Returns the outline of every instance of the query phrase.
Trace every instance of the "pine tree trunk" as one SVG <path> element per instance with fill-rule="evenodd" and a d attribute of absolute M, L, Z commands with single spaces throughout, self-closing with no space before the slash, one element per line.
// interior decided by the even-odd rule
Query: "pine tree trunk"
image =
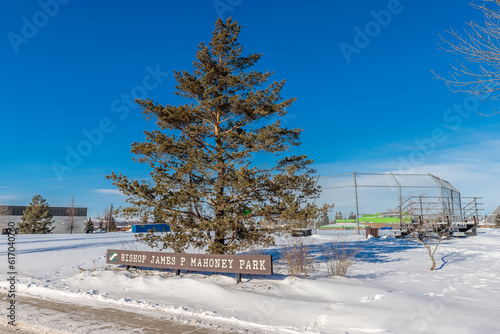
<path fill-rule="evenodd" d="M 224 194 L 225 182 L 223 153 L 224 151 L 222 147 L 223 143 L 219 136 L 220 134 L 220 125 L 217 122 L 214 129 L 214 134 L 216 138 L 217 173 L 217 178 L 215 187 L 216 199 L 215 230 L 215 234 L 213 242 L 213 246 L 211 252 L 217 254 L 224 254 L 225 252 L 224 248 L 225 244 L 225 235 L 226 231 L 220 226 L 223 226 L 222 222 L 224 219 Z M 220 115 L 217 116 L 217 121 L 220 122 Z"/>

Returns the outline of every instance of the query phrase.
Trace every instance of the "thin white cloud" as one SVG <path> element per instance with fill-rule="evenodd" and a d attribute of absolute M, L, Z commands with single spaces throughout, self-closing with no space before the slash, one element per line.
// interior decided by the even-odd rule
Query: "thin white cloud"
<path fill-rule="evenodd" d="M 19 197 L 18 196 L 6 195 L 0 195 L 0 201 L 10 201 L 19 199 Z"/>
<path fill-rule="evenodd" d="M 96 189 L 95 192 L 100 194 L 107 195 L 121 196 L 125 196 L 120 190 L 116 189 Z"/>

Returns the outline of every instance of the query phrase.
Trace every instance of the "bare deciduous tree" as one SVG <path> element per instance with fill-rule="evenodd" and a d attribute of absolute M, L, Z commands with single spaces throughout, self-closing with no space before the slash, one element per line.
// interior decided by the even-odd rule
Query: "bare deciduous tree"
<path fill-rule="evenodd" d="M 458 55 L 456 64 L 451 66 L 452 69 L 448 78 L 435 74 L 440 79 L 442 79 L 453 92 L 464 92 L 483 100 L 496 99 L 500 98 L 500 0 L 485 0 L 480 4 L 471 3 L 471 6 L 483 12 L 484 22 L 479 23 L 475 21 L 466 22 L 467 27 L 462 34 L 452 29 L 448 33 L 448 38 L 441 37 L 440 47 L 448 52 Z M 500 112 L 498 111 L 491 114 L 483 116 L 490 116 Z"/>
<path fill-rule="evenodd" d="M 99 223 L 98 228 L 101 232 L 104 231 L 105 231 L 104 220 L 104 218 L 102 217 L 99 218 Z"/>
<path fill-rule="evenodd" d="M 115 212 L 114 207 L 113 209 L 113 204 L 111 204 L 110 208 L 105 208 L 103 212 L 103 216 L 100 220 L 99 228 L 101 228 L 106 232 L 112 232 L 116 230 L 116 225 L 115 220 L 113 215 Z"/>
<path fill-rule="evenodd" d="M 109 210 L 106 208 L 105 208 L 102 215 L 103 215 L 100 219 L 99 229 L 100 227 L 103 231 L 104 232 L 108 232 L 109 230 L 108 217 L 109 219 Z"/>
<path fill-rule="evenodd" d="M 448 238 L 448 230 L 440 224 L 436 222 L 424 222 L 426 223 L 410 224 L 406 223 L 408 230 L 412 235 L 416 241 L 417 241 L 425 247 L 431 260 L 432 264 L 429 270 L 432 271 L 436 268 L 435 254 L 440 244 L 443 240 Z"/>
<path fill-rule="evenodd" d="M 403 223 L 415 240 L 425 247 L 431 260 L 432 264 L 429 270 L 432 271 L 436 268 L 435 254 L 440 244 L 444 239 L 448 239 L 450 234 L 450 223 L 444 213 L 440 204 L 433 201 L 433 197 L 422 196 L 409 197 L 410 203 L 408 210 L 405 214 L 409 219 L 403 219 Z M 414 202 L 413 198 L 418 199 L 418 201 Z"/>
<path fill-rule="evenodd" d="M 6 223 L 8 222 L 6 218 L 6 216 L 10 216 L 12 213 L 12 212 L 8 206 L 1 202 L 0 203 L 0 223 Z"/>
<path fill-rule="evenodd" d="M 76 220 L 75 218 L 77 211 L 75 204 L 74 196 L 72 196 L 67 208 L 66 213 L 68 217 L 67 226 L 66 224 L 66 229 L 71 235 L 76 227 Z"/>
<path fill-rule="evenodd" d="M 0 220 L 2 216 L 7 216 L 11 215 L 11 211 L 8 206 L 7 207 L 4 203 L 0 202 Z"/>

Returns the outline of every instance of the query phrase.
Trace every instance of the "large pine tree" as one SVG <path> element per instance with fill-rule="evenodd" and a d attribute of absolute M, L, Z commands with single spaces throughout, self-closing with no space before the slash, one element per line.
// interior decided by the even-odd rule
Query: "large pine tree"
<path fill-rule="evenodd" d="M 286 115 L 287 109 L 295 99 L 282 99 L 280 93 L 285 81 L 266 84 L 272 73 L 249 70 L 261 58 L 261 54 L 243 55 L 238 39 L 240 28 L 236 21 L 217 19 L 211 42 L 207 45 L 201 42 L 193 65 L 193 72 L 175 72 L 177 95 L 187 99 L 190 103 L 176 106 L 158 104 L 149 99 L 135 101 L 141 106 L 146 117 L 155 119 L 159 130 L 145 132 L 147 141 L 132 144 L 132 151 L 139 162 L 148 164 L 152 169 L 150 181 L 131 180 L 125 175 L 112 173 L 109 178 L 126 195 L 131 206 L 122 210 L 124 214 L 170 224 L 172 233 L 160 234 L 148 234 L 138 238 L 154 247 L 183 251 L 187 246 L 208 247 L 208 252 L 216 254 L 232 253 L 252 243 L 272 243 L 272 237 L 249 227 L 263 218 L 285 221 L 303 221 L 317 217 L 319 209 L 309 201 L 320 192 L 311 174 L 315 172 L 309 165 L 313 162 L 305 156 L 286 156 L 282 153 L 298 145 L 301 129 L 289 129 L 282 127 L 278 118 Z M 259 166 L 253 163 L 256 154 L 271 153 L 275 158 Z"/>
<path fill-rule="evenodd" d="M 49 206 L 45 199 L 44 199 L 39 195 L 35 195 L 29 205 L 23 213 L 23 215 L 19 224 L 19 232 L 27 234 L 40 234 L 51 233 L 55 227 L 51 227 L 53 223 L 52 216 L 49 211 Z"/>

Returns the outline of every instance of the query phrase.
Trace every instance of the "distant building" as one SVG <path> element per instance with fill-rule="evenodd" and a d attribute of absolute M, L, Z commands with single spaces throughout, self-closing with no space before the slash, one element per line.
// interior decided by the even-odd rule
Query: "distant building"
<path fill-rule="evenodd" d="M 67 229 L 69 218 L 67 213 L 68 207 L 49 207 L 49 212 L 53 217 L 54 223 L 51 225 L 55 228 L 52 233 L 70 233 Z M 1 212 L 9 212 L 9 215 L 0 216 L 0 231 L 7 226 L 8 222 L 15 222 L 16 226 L 20 222 L 24 212 L 27 207 L 25 206 L 0 206 Z M 75 222 L 73 233 L 82 233 L 85 223 L 85 219 L 87 215 L 87 208 L 77 207 L 79 208 L 75 208 L 76 213 L 74 218 Z"/>

